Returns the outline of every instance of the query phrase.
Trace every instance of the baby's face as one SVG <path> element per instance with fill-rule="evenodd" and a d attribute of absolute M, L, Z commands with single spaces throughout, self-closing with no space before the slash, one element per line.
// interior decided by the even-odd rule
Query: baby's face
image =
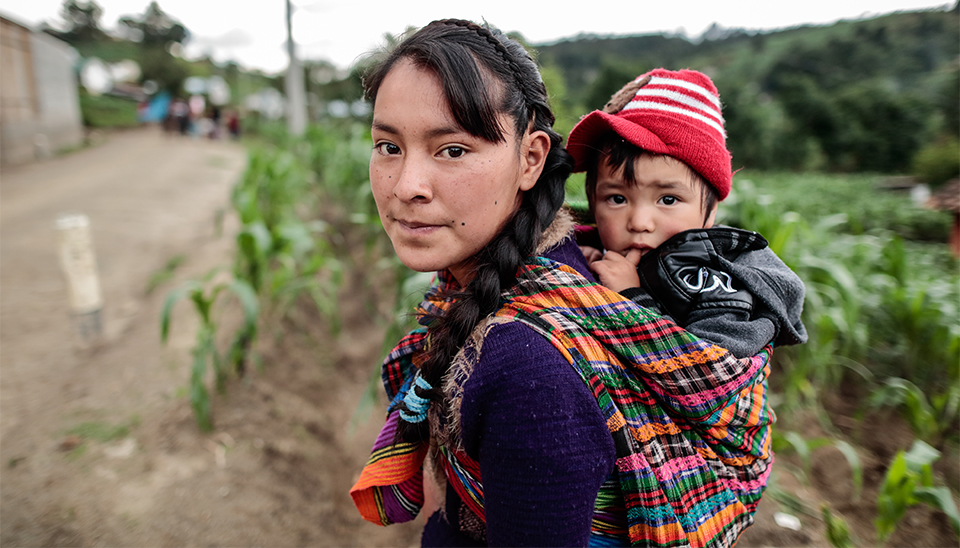
<path fill-rule="evenodd" d="M 644 254 L 660 245 L 674 235 L 685 230 L 712 227 L 715 215 L 715 209 L 705 223 L 700 189 L 689 167 L 674 158 L 644 154 L 637 159 L 634 168 L 637 184 L 633 185 L 623 178 L 623 168 L 615 172 L 602 159 L 598 171 L 594 202 L 594 213 L 600 237 L 605 249 L 625 255 L 631 249 L 638 249 Z"/>

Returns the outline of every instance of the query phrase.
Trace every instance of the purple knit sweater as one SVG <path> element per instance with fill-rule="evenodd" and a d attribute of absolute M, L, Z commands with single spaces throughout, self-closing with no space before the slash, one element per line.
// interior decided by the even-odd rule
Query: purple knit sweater
<path fill-rule="evenodd" d="M 616 456 L 613 441 L 595 399 L 571 365 L 545 338 L 518 321 L 494 326 L 485 337 L 479 361 L 465 386 L 461 410 L 462 437 L 466 453 L 481 464 L 488 546 L 584 546 L 588 545 L 594 505 L 601 484 L 614 468 Z M 421 541 L 423 546 L 483 546 L 460 532 L 460 498 L 450 486 L 446 487 L 446 515 L 438 511 L 426 522 Z M 593 281 L 581 252 L 571 238 L 546 253 L 549 258 L 568 265 Z"/>

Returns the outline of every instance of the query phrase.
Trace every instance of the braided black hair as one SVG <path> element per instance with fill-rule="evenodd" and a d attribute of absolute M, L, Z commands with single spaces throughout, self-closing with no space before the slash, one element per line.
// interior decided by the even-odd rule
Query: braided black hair
<path fill-rule="evenodd" d="M 367 97 L 373 102 L 384 79 L 398 61 L 409 60 L 418 67 L 433 72 L 439 80 L 454 119 L 468 133 L 494 143 L 504 142 L 507 129 L 500 126 L 500 114 L 506 114 L 514 120 L 514 132 L 519 140 L 532 125 L 531 131 L 543 131 L 549 136 L 551 147 L 536 185 L 524 193 L 520 206 L 505 226 L 476 256 L 475 277 L 455 295 L 448 295 L 454 302 L 444 315 L 434 318 L 429 328 L 429 344 L 419 373 L 431 388 L 415 387 L 415 394 L 446 410 L 441 386 L 452 361 L 479 322 L 499 309 L 501 292 L 515 284 L 517 270 L 535 251 L 545 229 L 552 223 L 564 199 L 564 184 L 572 169 L 572 158 L 561 145 L 562 137 L 552 128 L 554 117 L 549 107 L 546 90 L 536 64 L 521 44 L 492 27 L 462 20 L 449 19 L 432 22 L 404 40 L 370 72 L 364 82 Z M 425 420 L 415 423 L 401 420 L 398 432 L 410 441 L 430 436 Z M 404 412 L 408 416 L 423 414 Z"/>

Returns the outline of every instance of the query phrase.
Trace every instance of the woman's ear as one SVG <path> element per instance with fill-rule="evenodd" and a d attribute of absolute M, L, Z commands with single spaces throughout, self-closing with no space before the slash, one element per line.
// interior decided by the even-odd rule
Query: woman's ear
<path fill-rule="evenodd" d="M 539 130 L 524 134 L 523 142 L 521 148 L 520 166 L 521 170 L 520 177 L 520 191 L 528 191 L 534 187 L 542 172 L 546 159 L 551 147 L 549 136 L 543 131 Z"/>

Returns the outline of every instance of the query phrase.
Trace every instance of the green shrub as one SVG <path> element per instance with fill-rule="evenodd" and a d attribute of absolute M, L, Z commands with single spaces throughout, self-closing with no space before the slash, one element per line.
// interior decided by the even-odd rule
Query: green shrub
<path fill-rule="evenodd" d="M 944 513 L 955 532 L 960 533 L 960 516 L 948 487 L 935 485 L 932 469 L 932 464 L 941 457 L 940 452 L 921 441 L 915 441 L 910 450 L 898 452 L 886 473 L 877 501 L 878 514 L 875 523 L 878 538 L 883 542 L 893 533 L 908 508 L 920 504 L 925 504 Z"/>
<path fill-rule="evenodd" d="M 133 100 L 114 96 L 104 95 L 95 96 L 85 92 L 80 92 L 80 105 L 83 122 L 85 126 L 95 128 L 126 127 L 133 127 L 139 124 L 137 117 L 137 103 Z"/>
<path fill-rule="evenodd" d="M 917 178 L 935 188 L 950 180 L 960 176 L 960 141 L 955 137 L 950 137 L 928 145 L 921 149 L 915 156 L 912 163 L 912 170 Z"/>
<path fill-rule="evenodd" d="M 762 208 L 775 217 L 790 211 L 813 223 L 818 219 L 833 216 L 843 216 L 839 231 L 857 235 L 870 233 L 877 229 L 890 230 L 907 240 L 946 242 L 950 231 L 951 215 L 943 211 L 935 211 L 913 203 L 906 192 L 882 189 L 883 177 L 869 174 L 836 175 L 805 173 L 751 172 L 734 178 L 732 195 L 720 205 L 719 220 L 727 224 L 736 224 L 739 207 L 735 205 L 741 195 L 759 200 Z M 760 229 L 748 226 L 755 231 Z"/>

